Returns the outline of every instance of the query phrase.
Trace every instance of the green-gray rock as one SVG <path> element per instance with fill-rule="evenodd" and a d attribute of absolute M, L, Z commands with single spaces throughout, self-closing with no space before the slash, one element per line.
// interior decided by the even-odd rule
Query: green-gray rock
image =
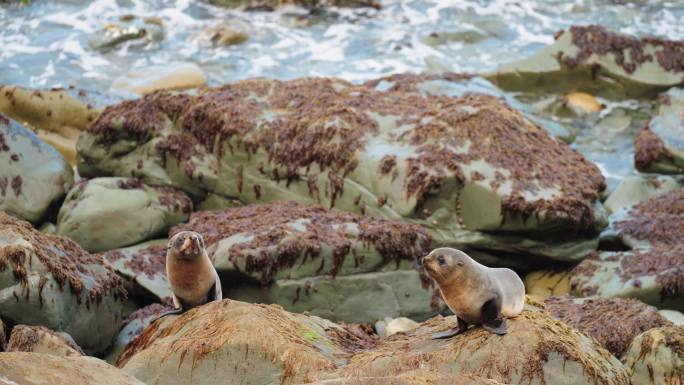
<path fill-rule="evenodd" d="M 224 296 L 238 300 L 257 303 L 271 303 L 281 305 L 284 309 L 294 312 L 304 312 L 335 321 L 367 323 L 388 317 L 408 317 L 419 320 L 423 320 L 436 313 L 441 308 L 432 308 L 431 303 L 433 291 L 425 286 L 416 270 L 390 270 L 382 272 L 363 273 L 334 277 L 320 277 L 276 280 L 265 290 L 261 290 L 259 286 L 243 284 L 227 290 Z"/>
<path fill-rule="evenodd" d="M 677 41 L 668 41 L 649 37 L 641 39 L 608 31 L 600 26 L 591 25 L 587 26 L 574 26 L 567 30 L 558 32 L 552 45 L 546 47 L 532 57 L 516 62 L 500 66 L 495 72 L 486 76 L 490 80 L 503 89 L 513 91 L 525 91 L 556 92 L 581 91 L 610 98 L 633 98 L 653 96 L 671 87 L 681 84 L 684 67 L 679 59 L 684 51 L 684 43 Z"/>
<path fill-rule="evenodd" d="M 157 42 L 163 40 L 164 36 L 164 30 L 162 20 L 154 17 L 144 18 L 140 18 L 133 15 L 125 15 L 120 17 L 118 22 L 107 24 L 93 35 L 90 40 L 90 46 L 95 49 L 102 50 L 112 49 L 125 42 L 128 42 L 140 46 L 144 46 L 153 42 Z"/>
<path fill-rule="evenodd" d="M 611 213 L 643 201 L 683 187 L 681 182 L 671 177 L 661 176 L 645 176 L 641 177 L 629 177 L 625 179 L 613 190 L 604 203 L 605 208 Z"/>
<path fill-rule="evenodd" d="M 37 223 L 43 218 L 50 205 L 62 199 L 73 183 L 73 171 L 62 155 L 53 148 L 40 140 L 34 133 L 15 122 L 0 115 L 0 176 L 0 210 L 29 221 Z"/>
<path fill-rule="evenodd" d="M 192 201 L 181 191 L 167 187 L 151 187 L 134 178 L 105 177 L 82 181 L 76 184 L 68 194 L 58 214 L 57 227 L 57 234 L 67 236 L 79 243 L 86 251 L 97 252 L 127 246 L 148 240 L 163 234 L 171 227 L 187 219 L 192 209 Z"/>
<path fill-rule="evenodd" d="M 632 384 L 657 385 L 684 384 L 684 326 L 671 326 L 669 327 L 655 328 L 645 332 L 636 337 L 622 359 L 623 363 L 629 374 Z"/>
<path fill-rule="evenodd" d="M 7 352 L 29 352 L 49 354 L 63 357 L 84 356 L 83 352 L 74 341 L 72 337 L 63 332 L 59 333 L 42 326 L 37 326 L 17 325 L 12 330 L 6 349 Z"/>
<path fill-rule="evenodd" d="M 89 254 L 72 241 L 62 237 L 44 234 L 32 228 L 30 224 L 0 212 L 0 317 L 15 324 L 42 325 L 54 330 L 67 332 L 85 352 L 91 354 L 103 352 L 110 345 L 119 329 L 122 318 L 122 303 L 126 295 L 122 281 L 101 257 Z"/>
<path fill-rule="evenodd" d="M 137 338 L 152 321 L 156 320 L 159 316 L 165 312 L 173 310 L 172 307 L 166 307 L 157 303 L 152 304 L 137 310 L 130 314 L 123 322 L 124 325 L 115 340 L 113 346 L 106 352 L 105 360 L 114 366 L 121 354 L 130 343 Z"/>
<path fill-rule="evenodd" d="M 173 294 L 170 288 L 166 275 L 166 250 L 168 241 L 164 239 L 158 239 L 125 248 L 110 250 L 102 254 L 103 258 L 111 265 L 118 274 L 133 284 L 133 289 L 129 291 L 129 295 L 146 299 L 152 298 L 161 303 L 170 303 Z M 144 293 L 137 293 L 141 287 Z"/>
<path fill-rule="evenodd" d="M 195 96 L 162 92 L 108 108 L 78 141 L 78 172 L 87 178 L 102 175 L 136 176 L 153 185 L 165 184 L 179 188 L 200 199 L 210 192 L 246 203 L 286 200 L 323 204 L 331 208 L 392 219 L 402 219 L 424 226 L 440 245 L 503 251 L 508 255 L 533 255 L 564 261 L 575 261 L 596 247 L 595 232 L 606 225 L 598 199 L 606 184 L 598 168 L 492 95 L 469 95 L 458 98 L 403 91 L 378 91 L 367 86 L 355 86 L 341 80 L 305 78 L 286 82 L 262 79 L 249 80 L 212 89 L 200 89 Z"/>

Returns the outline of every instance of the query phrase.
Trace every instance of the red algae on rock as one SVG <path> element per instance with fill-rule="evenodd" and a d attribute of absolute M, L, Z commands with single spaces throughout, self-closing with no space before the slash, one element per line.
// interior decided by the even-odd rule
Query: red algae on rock
<path fill-rule="evenodd" d="M 219 211 L 196 212 L 192 214 L 189 222 L 175 227 L 170 231 L 170 236 L 185 230 L 193 230 L 202 234 L 208 246 L 233 235 L 244 234 L 248 241 L 231 245 L 229 257 L 234 264 L 240 257 L 245 259 L 247 273 L 261 272 L 261 284 L 266 285 L 279 270 L 293 267 L 295 263 L 319 256 L 322 245 L 332 248 L 333 264 L 326 273 L 335 276 L 356 241 L 347 234 L 347 224 L 358 226 L 358 241 L 373 247 L 378 251 L 386 263 L 393 262 L 398 263 L 402 260 L 413 261 L 429 252 L 431 239 L 420 227 L 396 221 L 376 219 L 349 213 L 332 211 L 320 205 L 307 205 L 289 201 L 277 201 L 265 204 L 251 205 Z M 253 255 L 250 251 L 267 248 L 278 247 L 275 255 Z M 296 242 L 281 242 L 287 237 L 291 237 L 293 233 L 292 225 L 298 221 L 304 226 L 296 232 Z"/>
<path fill-rule="evenodd" d="M 15 278 L 26 286 L 28 282 L 28 272 L 35 257 L 41 262 L 63 290 L 68 288 L 76 295 L 79 302 L 94 303 L 99 303 L 104 295 L 112 295 L 116 298 L 125 299 L 126 295 L 122 280 L 114 272 L 99 256 L 88 253 L 77 244 L 67 238 L 42 233 L 36 230 L 28 223 L 0 212 L 0 230 L 10 242 L 0 246 L 0 272 L 11 268 Z M 93 275 L 88 267 L 93 265 L 102 267 L 101 273 Z M 29 245 L 22 245 L 11 241 L 22 239 Z M 90 277 L 87 283 L 83 276 Z"/>

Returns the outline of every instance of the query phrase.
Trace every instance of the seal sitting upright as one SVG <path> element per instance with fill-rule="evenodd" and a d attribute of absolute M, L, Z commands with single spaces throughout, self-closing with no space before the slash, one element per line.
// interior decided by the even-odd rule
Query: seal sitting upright
<path fill-rule="evenodd" d="M 175 310 L 167 314 L 179 313 L 211 301 L 220 301 L 222 297 L 222 291 L 219 277 L 205 249 L 202 235 L 192 231 L 182 231 L 171 238 L 168 244 L 166 260 L 166 267 L 167 277 L 172 291 Z"/>
<path fill-rule="evenodd" d="M 496 334 L 502 335 L 507 333 L 507 325 L 504 317 L 514 317 L 521 313 L 525 302 L 525 288 L 523 283 L 515 272 L 506 268 L 490 268 L 480 264 L 463 252 L 459 250 L 448 248 L 438 248 L 422 259 L 422 263 L 428 273 L 437 284 L 444 300 L 458 318 L 458 327 L 448 331 L 434 334 L 433 338 L 448 338 L 464 332 L 470 324 L 481 325 L 487 330 Z"/>

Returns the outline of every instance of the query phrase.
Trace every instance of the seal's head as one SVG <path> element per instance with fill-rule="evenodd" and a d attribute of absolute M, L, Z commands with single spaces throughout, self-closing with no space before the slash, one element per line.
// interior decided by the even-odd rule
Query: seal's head
<path fill-rule="evenodd" d="M 204 242 L 202 236 L 198 233 L 191 231 L 183 231 L 170 238 L 168 245 L 168 255 L 180 259 L 195 259 L 201 257 L 204 252 Z"/>
<path fill-rule="evenodd" d="M 437 248 L 422 259 L 422 264 L 429 275 L 439 284 L 456 279 L 459 280 L 469 269 L 471 264 L 470 262 L 471 258 L 466 254 L 460 250 L 449 248 Z"/>

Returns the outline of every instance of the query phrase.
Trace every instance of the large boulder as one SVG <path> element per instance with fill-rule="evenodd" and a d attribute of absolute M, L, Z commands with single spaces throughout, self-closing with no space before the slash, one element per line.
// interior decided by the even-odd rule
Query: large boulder
<path fill-rule="evenodd" d="M 487 95 L 469 95 L 459 98 L 400 91 L 382 91 L 333 79 L 307 78 L 290 81 L 247 80 L 217 88 L 200 90 L 194 95 L 161 92 L 108 108 L 79 140 L 79 173 L 86 177 L 101 175 L 135 176 L 152 185 L 164 184 L 180 188 L 199 199 L 209 192 L 246 203 L 291 199 L 305 203 L 320 203 L 339 210 L 393 219 L 401 218 L 424 226 L 439 244 L 529 254 L 565 261 L 576 261 L 596 246 L 595 232 L 606 224 L 596 205 L 605 184 L 599 168 L 498 99 Z"/>
<path fill-rule="evenodd" d="M 684 383 L 684 326 L 672 326 L 651 329 L 636 337 L 625 354 L 622 360 L 630 376 L 631 384 L 658 385 L 672 385 Z"/>
<path fill-rule="evenodd" d="M 638 298 L 642 301 L 660 308 L 684 310 L 684 244 L 682 240 L 684 236 L 684 189 L 678 189 L 620 210 L 611 215 L 611 225 L 602 235 L 606 243 L 618 243 L 619 248 L 627 248 L 629 251 L 609 251 L 592 253 L 570 272 L 571 291 L 578 296 L 586 296 Z"/>
<path fill-rule="evenodd" d="M 637 135 L 634 142 L 635 149 L 634 162 L 637 169 L 644 172 L 668 174 L 684 174 L 684 89 L 674 88 L 658 97 L 659 104 L 657 113 Z"/>
<path fill-rule="evenodd" d="M 174 188 L 149 186 L 134 178 L 103 177 L 79 182 L 69 192 L 59 212 L 57 222 L 57 234 L 67 236 L 77 242 L 88 251 L 95 252 L 136 244 L 166 233 L 169 228 L 187 219 L 192 209 L 192 202 L 186 194 Z"/>
<path fill-rule="evenodd" d="M 110 345 L 119 329 L 122 318 L 122 303 L 126 296 L 122 281 L 101 257 L 89 254 L 68 238 L 44 234 L 32 228 L 30 224 L 0 212 L 0 317 L 15 324 L 42 325 L 54 330 L 63 331 L 71 335 L 81 348 L 89 354 L 102 352 Z"/>
<path fill-rule="evenodd" d="M 233 278 L 223 280 L 226 297 L 252 302 L 277 303 L 291 311 L 302 312 L 307 311 L 326 318 L 351 322 L 370 322 L 389 316 L 412 316 L 424 318 L 433 312 L 430 303 L 432 293 L 415 269 L 416 261 L 431 250 L 431 238 L 422 228 L 411 224 L 330 210 L 320 205 L 310 205 L 293 202 L 274 201 L 270 203 L 220 210 L 193 213 L 189 222 L 174 227 L 169 235 L 186 230 L 196 231 L 203 235 L 208 252 L 221 276 L 229 275 Z M 372 307 L 366 306 L 370 298 L 377 303 Z"/>
<path fill-rule="evenodd" d="M 544 302 L 551 316 L 593 337 L 605 348 L 619 358 L 627 348 L 636 335 L 653 328 L 672 325 L 669 321 L 659 313 L 657 308 L 645 304 L 639 300 L 616 298 L 574 298 L 567 296 L 556 296 L 547 298 Z"/>
<path fill-rule="evenodd" d="M 453 374 L 484 376 L 502 383 L 557 384 L 629 384 L 626 372 L 618 360 L 589 337 L 562 323 L 553 319 L 539 307 L 529 304 L 520 316 L 508 320 L 508 334 L 501 336 L 495 335 L 479 327 L 474 327 L 464 333 L 449 339 L 436 340 L 431 337 L 433 333 L 446 330 L 457 325 L 456 316 L 434 318 L 424 323 L 420 327 L 381 341 L 375 348 L 355 354 L 347 365 L 335 371 L 334 375 L 341 377 L 380 377 L 391 376 L 417 369 Z"/>
<path fill-rule="evenodd" d="M 507 90 L 527 92 L 531 90 L 558 92 L 581 91 L 613 98 L 652 96 L 673 86 L 681 84 L 684 67 L 680 58 L 684 51 L 684 44 L 680 41 L 669 41 L 651 37 L 640 38 L 611 32 L 600 26 L 591 25 L 587 26 L 573 26 L 567 30 L 559 31 L 555 36 L 555 42 L 531 57 L 518 62 L 503 65 L 486 77 L 497 85 Z"/>
<path fill-rule="evenodd" d="M 289 313 L 274 305 L 253 305 L 231 300 L 223 300 L 192 309 L 179 317 L 167 316 L 151 324 L 122 354 L 117 366 L 143 381 L 164 384 L 188 381 L 191 375 L 194 384 L 215 383 L 217 374 L 228 384 L 256 384 L 308 383 L 327 380 L 344 384 L 353 379 L 375 384 L 380 377 L 401 384 L 425 383 L 429 378 L 439 382 L 449 378 L 458 383 L 473 375 L 470 383 L 493 383 L 481 378 L 491 378 L 495 383 L 568 384 L 628 384 L 627 374 L 619 361 L 590 338 L 555 320 L 535 305 L 528 305 L 522 315 L 509 321 L 509 333 L 503 337 L 491 334 L 478 327 L 451 339 L 433 340 L 431 334 L 455 325 L 455 317 L 431 319 L 415 329 L 396 334 L 382 341 L 359 328 L 348 325 L 338 325 L 314 316 Z"/>
<path fill-rule="evenodd" d="M 0 114 L 0 175 L 0 210 L 23 219 L 36 223 L 43 219 L 49 207 L 63 198 L 73 183 L 73 171 L 62 155 L 53 148 L 37 138 L 34 133 Z"/>
<path fill-rule="evenodd" d="M 49 354 L 66 357 L 75 356 L 84 356 L 83 352 L 68 334 L 64 333 L 59 333 L 42 326 L 37 326 L 17 325 L 12 330 L 6 349 L 7 352 L 31 352 Z"/>
<path fill-rule="evenodd" d="M 128 346 L 118 361 L 118 366 L 141 381 L 161 385 L 192 381 L 193 385 L 215 384 L 218 376 L 224 383 L 257 385 L 310 382 L 318 372 L 332 370 L 345 363 L 349 355 L 355 351 L 371 347 L 375 341 L 368 336 L 359 336 L 350 330 L 318 317 L 289 313 L 276 305 L 254 305 L 227 299 L 192 309 L 179 317 L 167 316 L 153 323 L 134 341 Z"/>
<path fill-rule="evenodd" d="M 108 364 L 103 361 L 93 357 L 61 357 L 49 354 L 25 352 L 0 353 L 0 383 L 7 384 L 37 385 L 52 384 L 89 385 L 93 384 L 110 385 L 145 385 L 133 377 Z"/>

